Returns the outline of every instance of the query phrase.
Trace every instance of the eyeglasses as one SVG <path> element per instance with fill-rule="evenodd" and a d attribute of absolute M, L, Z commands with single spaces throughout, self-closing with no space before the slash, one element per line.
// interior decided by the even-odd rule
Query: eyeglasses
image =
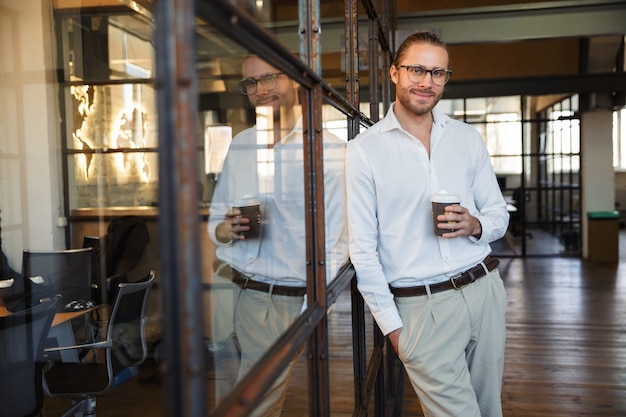
<path fill-rule="evenodd" d="M 262 74 L 259 79 L 250 78 L 246 78 L 241 80 L 238 85 L 240 90 L 243 95 L 252 95 L 257 92 L 257 88 L 259 83 L 262 85 L 265 90 L 270 90 L 276 88 L 278 80 L 279 75 L 282 75 L 281 71 L 276 73 L 268 73 Z"/>
<path fill-rule="evenodd" d="M 433 84 L 440 86 L 445 85 L 448 81 L 453 71 L 443 68 L 435 68 L 431 70 L 427 69 L 420 65 L 399 65 L 398 67 L 407 69 L 407 74 L 410 81 L 415 82 L 421 82 L 425 78 L 426 74 L 430 73 Z"/>

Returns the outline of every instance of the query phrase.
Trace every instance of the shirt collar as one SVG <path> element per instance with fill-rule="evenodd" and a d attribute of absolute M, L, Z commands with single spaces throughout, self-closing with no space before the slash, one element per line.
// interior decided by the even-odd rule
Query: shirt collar
<path fill-rule="evenodd" d="M 446 114 L 439 112 L 435 107 L 432 111 L 434 125 L 436 125 L 442 128 L 444 128 L 446 123 L 451 120 L 449 116 Z"/>
<path fill-rule="evenodd" d="M 381 121 L 380 126 L 381 132 L 389 131 L 395 129 L 403 129 L 396 117 L 394 111 L 395 102 L 393 102 L 387 113 L 386 117 Z M 441 128 L 444 128 L 446 124 L 450 119 L 449 115 L 439 112 L 436 108 L 431 111 L 433 118 L 433 124 Z"/>
<path fill-rule="evenodd" d="M 278 142 L 273 145 L 273 148 L 278 148 L 287 144 L 294 141 L 298 140 L 302 141 L 303 128 L 302 126 L 303 120 L 302 122 L 302 117 L 299 117 L 296 122 L 294 128 Z"/>

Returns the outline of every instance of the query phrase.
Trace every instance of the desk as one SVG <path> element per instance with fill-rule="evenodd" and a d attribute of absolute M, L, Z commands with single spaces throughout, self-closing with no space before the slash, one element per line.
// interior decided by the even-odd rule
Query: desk
<path fill-rule="evenodd" d="M 57 312 L 53 319 L 45 347 L 60 346 L 70 346 L 75 344 L 74 331 L 71 324 L 72 320 L 89 313 L 100 307 L 99 305 L 94 307 L 77 311 L 63 312 Z M 75 350 L 68 350 L 59 352 L 61 360 L 65 362 L 78 362 L 78 352 Z M 0 316 L 7 316 L 13 314 L 4 306 L 0 306 Z"/>
<path fill-rule="evenodd" d="M 95 307 L 76 311 L 66 312 L 57 312 L 54 317 L 48 336 L 45 347 L 71 346 L 76 344 L 75 332 L 71 322 L 73 320 L 90 313 L 99 307 Z M 61 361 L 66 362 L 79 362 L 79 351 L 74 349 L 58 351 Z M 88 325 L 86 322 L 84 326 Z"/>
<path fill-rule="evenodd" d="M 57 312 L 55 315 L 51 325 L 53 327 L 63 324 L 70 321 L 75 318 L 88 313 L 100 307 L 98 306 L 90 308 L 76 311 L 66 312 Z"/>
<path fill-rule="evenodd" d="M 92 311 L 100 307 L 98 306 L 91 308 L 77 311 L 65 312 L 60 312 L 56 313 L 52 322 L 52 327 L 62 324 L 82 315 Z M 12 312 L 7 309 L 6 306 L 0 306 L 0 317 L 4 317 L 12 314 Z"/>

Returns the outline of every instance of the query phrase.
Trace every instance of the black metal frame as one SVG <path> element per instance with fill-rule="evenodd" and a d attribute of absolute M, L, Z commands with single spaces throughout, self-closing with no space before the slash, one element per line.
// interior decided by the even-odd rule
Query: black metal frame
<path fill-rule="evenodd" d="M 192 1 L 174 0 L 157 2 L 156 39 L 157 77 L 157 106 L 159 117 L 159 150 L 160 193 L 161 278 L 164 320 L 165 363 L 167 368 L 165 373 L 166 415 L 193 416 L 207 415 L 205 396 L 206 390 L 204 348 L 201 333 L 194 330 L 202 328 L 201 267 L 201 249 L 197 211 L 197 188 L 195 164 L 196 159 L 194 130 L 197 107 L 194 28 L 195 14 Z"/>
<path fill-rule="evenodd" d="M 355 343 L 355 415 L 365 415 L 374 384 L 377 392 L 377 415 L 384 416 L 383 337 L 376 329 L 376 349 L 367 367 L 365 355 L 365 308 L 355 283 L 353 268 L 348 264 L 327 288 L 325 278 L 323 191 L 322 177 L 313 173 L 322 171 L 321 126 L 321 107 L 324 100 L 344 113 L 349 121 L 349 138 L 355 137 L 361 124 L 372 125 L 372 121 L 359 111 L 356 33 L 357 0 L 349 1 L 351 32 L 347 35 L 346 49 L 349 65 L 350 94 L 347 100 L 320 78 L 318 1 L 300 1 L 301 61 L 296 58 L 244 12 L 225 0 L 199 1 L 172 0 L 158 3 L 157 22 L 158 101 L 161 163 L 160 167 L 162 182 L 160 190 L 161 212 L 162 277 L 164 299 L 166 352 L 168 405 L 168 415 L 190 416 L 204 415 L 202 363 L 200 357 L 203 342 L 190 330 L 200 324 L 194 311 L 202 311 L 197 289 L 200 285 L 199 244 L 196 209 L 190 202 L 195 202 L 194 165 L 187 162 L 195 159 L 187 153 L 195 149 L 192 131 L 195 99 L 189 102 L 196 79 L 192 50 L 194 14 L 209 22 L 224 34 L 257 54 L 301 85 L 304 121 L 305 187 L 307 218 L 307 263 L 308 308 L 221 403 L 212 415 L 243 416 L 249 414 L 284 366 L 295 357 L 306 342 L 308 350 L 310 416 L 330 415 L 327 308 L 348 285 L 352 286 Z M 390 57 L 387 25 L 382 25 L 371 0 L 362 0 L 372 22 L 370 29 L 370 48 L 377 51 L 380 46 L 389 61 Z M 377 86 L 377 65 L 369 70 Z M 378 52 L 371 52 L 372 62 L 378 62 Z M 375 120 L 378 116 L 377 104 L 372 110 Z M 389 98 L 388 87 L 383 89 L 384 98 Z"/>
<path fill-rule="evenodd" d="M 307 220 L 307 274 L 308 308 L 210 415 L 244 416 L 249 414 L 271 383 L 306 344 L 308 361 L 310 416 L 330 416 L 327 309 L 349 285 L 351 291 L 354 367 L 354 416 L 368 415 L 373 404 L 375 416 L 401 415 L 404 375 L 399 360 L 376 325 L 367 330 L 365 304 L 356 286 L 355 271 L 348 264 L 328 286 L 325 282 L 323 188 L 321 176 L 313 174 L 322 171 L 321 126 L 321 105 L 326 102 L 347 116 L 348 138 L 356 137 L 362 125 L 368 126 L 379 120 L 379 103 L 383 103 L 386 112 L 392 100 L 392 87 L 387 70 L 395 51 L 394 26 L 396 19 L 392 2 L 382 1 L 383 10 L 377 10 L 372 0 L 345 0 L 346 92 L 334 89 L 321 77 L 319 0 L 300 0 L 300 60 L 268 31 L 229 0 L 171 0 L 157 2 L 156 25 L 157 79 L 89 81 L 90 84 L 141 83 L 156 83 L 158 92 L 160 176 L 161 281 L 164 307 L 166 410 L 167 415 L 188 416 L 207 415 L 204 346 L 203 337 L 194 330 L 202 327 L 201 254 L 196 199 L 196 153 L 198 149 L 194 130 L 198 105 L 194 31 L 195 17 L 201 17 L 219 29 L 221 33 L 257 54 L 301 85 L 305 138 L 304 142 Z M 449 82 L 445 98 L 499 96 L 523 92 L 530 94 L 570 91 L 575 85 L 577 91 L 623 91 L 626 79 L 622 73 L 602 74 L 554 78 Z M 382 56 L 383 64 L 380 74 L 378 65 L 369 65 L 370 86 L 361 86 L 358 64 L 359 40 L 359 7 L 363 7 L 368 19 L 369 62 L 377 64 Z M 72 154 L 90 152 L 70 150 L 63 141 L 63 177 L 67 185 L 67 157 Z M 370 118 L 358 110 L 362 96 L 370 102 Z M 369 358 L 366 350 L 367 335 L 373 336 L 373 350 Z M 158 149 L 109 150 L 101 152 L 150 152 Z M 72 85 L 59 73 L 59 85 Z M 64 198 L 65 213 L 70 211 L 66 192 Z M 69 246 L 69 227 L 66 238 Z"/>

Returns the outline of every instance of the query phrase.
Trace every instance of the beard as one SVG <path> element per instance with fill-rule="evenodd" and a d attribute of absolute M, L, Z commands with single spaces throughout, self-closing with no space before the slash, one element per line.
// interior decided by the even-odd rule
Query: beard
<path fill-rule="evenodd" d="M 272 109 L 271 118 L 276 122 L 280 122 L 283 113 L 293 110 L 296 103 L 296 98 L 292 90 L 289 90 L 281 92 L 274 92 L 270 94 L 255 97 L 253 104 L 256 108 L 264 107 Z"/>
<path fill-rule="evenodd" d="M 255 107 L 267 107 L 273 109 L 274 119 L 280 118 L 281 110 L 287 110 L 293 108 L 295 104 L 295 100 L 293 95 L 288 93 L 277 93 L 261 96 L 255 99 L 253 103 Z"/>
<path fill-rule="evenodd" d="M 271 94 L 273 95 L 269 95 L 261 96 L 255 100 L 253 104 L 254 104 L 255 107 L 274 107 L 278 108 L 279 107 L 281 103 L 281 99 L 280 95 L 276 94 Z"/>
<path fill-rule="evenodd" d="M 402 105 L 404 107 L 414 114 L 420 116 L 430 113 L 440 100 L 444 92 L 438 93 L 430 89 L 419 89 L 414 86 L 409 87 L 397 90 L 397 99 Z M 423 98 L 414 96 L 413 93 L 428 94 L 429 98 Z"/>

